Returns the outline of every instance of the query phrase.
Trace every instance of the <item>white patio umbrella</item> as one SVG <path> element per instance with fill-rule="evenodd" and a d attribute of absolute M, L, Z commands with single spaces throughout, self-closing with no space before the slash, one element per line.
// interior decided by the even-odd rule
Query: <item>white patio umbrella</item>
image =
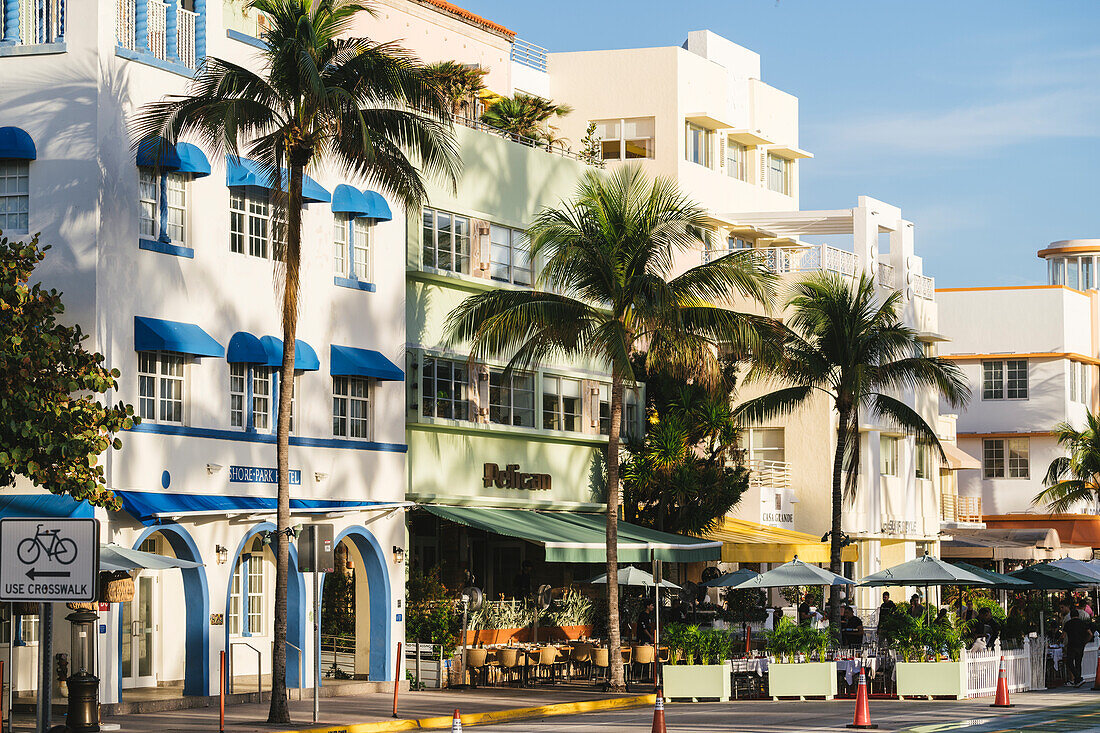
<path fill-rule="evenodd" d="M 617 575 L 618 585 L 623 586 L 630 586 L 653 587 L 655 584 L 655 579 L 650 573 L 631 566 L 627 566 L 619 569 Z M 589 584 L 607 584 L 607 575 L 604 573 L 588 581 Z M 662 579 L 659 587 L 666 588 L 679 589 L 679 586 L 668 581 Z"/>
<path fill-rule="evenodd" d="M 730 587 L 737 589 L 758 589 L 801 586 L 822 586 L 855 585 L 854 581 L 822 568 L 804 563 L 795 557 L 792 561 L 743 581 Z"/>

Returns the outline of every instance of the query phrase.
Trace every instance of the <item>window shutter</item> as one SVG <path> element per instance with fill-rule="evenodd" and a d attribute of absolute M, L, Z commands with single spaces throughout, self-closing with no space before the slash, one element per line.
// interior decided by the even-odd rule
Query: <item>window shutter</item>
<path fill-rule="evenodd" d="M 768 180 L 767 175 L 767 160 L 768 156 L 765 150 L 759 149 L 758 153 L 760 161 L 760 185 L 767 187 Z"/>
<path fill-rule="evenodd" d="M 727 152 L 727 145 L 728 143 L 726 135 L 719 135 L 719 169 L 724 169 L 727 164 L 726 158 Z"/>

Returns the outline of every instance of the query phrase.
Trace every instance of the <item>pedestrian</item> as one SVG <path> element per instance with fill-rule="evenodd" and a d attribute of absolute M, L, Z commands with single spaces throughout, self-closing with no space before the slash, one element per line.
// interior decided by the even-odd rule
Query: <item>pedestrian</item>
<path fill-rule="evenodd" d="M 810 604 L 808 602 L 808 595 L 805 595 L 797 610 L 798 623 L 801 625 L 806 624 L 811 624 L 813 617 Z"/>
<path fill-rule="evenodd" d="M 965 609 L 962 616 L 962 621 L 972 621 L 977 619 L 978 613 L 974 607 L 972 599 L 967 599 Z"/>
<path fill-rule="evenodd" d="M 925 609 L 920 600 L 920 596 L 918 593 L 914 593 L 911 597 L 908 610 L 911 617 L 918 618 L 925 614 Z"/>
<path fill-rule="evenodd" d="M 991 609 L 984 605 L 978 612 L 977 619 L 977 625 L 981 628 L 982 638 L 984 638 L 986 648 L 991 650 L 1001 634 L 1001 628 L 999 622 L 993 617 Z"/>
<path fill-rule="evenodd" d="M 1066 618 L 1063 624 L 1063 638 L 1067 677 L 1067 685 L 1071 684 L 1078 688 L 1082 686 L 1084 682 L 1082 674 L 1082 659 L 1085 645 L 1091 640 L 1092 634 L 1087 622 L 1070 601 L 1062 601 L 1060 607 Z"/>
<path fill-rule="evenodd" d="M 677 597 L 673 601 L 670 616 L 670 623 L 676 623 L 683 624 L 688 623 L 690 616 L 690 610 L 687 604 Z"/>
<path fill-rule="evenodd" d="M 641 612 L 638 617 L 636 625 L 636 632 L 637 640 L 640 644 L 647 645 L 653 644 L 654 640 L 654 620 L 653 616 L 655 607 L 653 599 L 647 599 Z"/>
<path fill-rule="evenodd" d="M 880 620 L 884 617 L 896 611 L 896 604 L 891 600 L 889 592 L 885 591 L 882 594 L 882 602 L 878 610 L 878 617 Z"/>
<path fill-rule="evenodd" d="M 860 617 L 855 615 L 852 607 L 846 604 L 843 608 L 840 624 L 840 628 L 841 640 L 846 647 L 858 649 L 862 647 L 864 635 L 864 628 L 863 623 Z"/>
<path fill-rule="evenodd" d="M 1086 597 L 1083 597 L 1077 601 L 1077 610 L 1081 616 L 1090 618 L 1094 615 L 1093 610 Z"/>
<path fill-rule="evenodd" d="M 522 563 L 521 572 L 514 578 L 515 594 L 515 598 L 527 601 L 532 600 L 533 564 L 530 560 L 526 560 Z"/>

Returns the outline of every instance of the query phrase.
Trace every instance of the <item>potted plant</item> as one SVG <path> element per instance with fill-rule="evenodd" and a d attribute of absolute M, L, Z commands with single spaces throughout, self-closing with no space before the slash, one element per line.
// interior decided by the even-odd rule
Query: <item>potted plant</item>
<path fill-rule="evenodd" d="M 904 625 L 905 633 L 898 634 L 895 641 L 901 657 L 896 665 L 897 690 L 899 698 L 946 696 L 962 699 L 966 693 L 966 664 L 961 657 L 963 645 L 962 632 L 951 617 L 938 623 L 931 621 L 927 616 L 911 620 Z"/>
<path fill-rule="evenodd" d="M 774 700 L 783 697 L 823 697 L 828 700 L 835 697 L 837 689 L 837 671 L 835 661 L 826 661 L 829 639 L 828 632 L 807 625 L 797 626 L 792 620 L 783 618 L 775 630 L 768 635 L 767 649 L 773 659 L 769 667 L 769 693 Z M 815 655 L 818 661 L 810 661 Z"/>
<path fill-rule="evenodd" d="M 732 668 L 728 658 L 735 642 L 727 631 L 714 629 L 701 630 L 696 626 L 672 624 L 665 631 L 664 638 L 670 649 L 670 663 L 663 668 L 665 696 L 672 699 L 715 699 L 726 702 L 730 698 Z"/>

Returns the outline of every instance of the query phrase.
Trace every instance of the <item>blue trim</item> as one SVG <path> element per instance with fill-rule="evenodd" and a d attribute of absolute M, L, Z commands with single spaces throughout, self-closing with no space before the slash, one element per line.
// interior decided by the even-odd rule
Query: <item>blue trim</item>
<path fill-rule="evenodd" d="M 139 249 L 185 258 L 193 259 L 195 255 L 194 249 L 189 247 L 152 240 L 144 239 L 139 239 Z"/>
<path fill-rule="evenodd" d="M 130 432 L 214 439 L 230 441 L 275 444 L 276 436 L 272 434 L 250 433 L 237 430 L 224 430 L 143 422 L 132 426 Z M 330 438 L 316 438 L 289 436 L 291 446 L 407 453 L 409 447 L 405 444 Z"/>
<path fill-rule="evenodd" d="M 160 223 L 158 241 L 171 244 L 171 238 L 168 234 L 167 228 L 168 218 L 168 195 L 167 172 L 162 171 L 160 175 L 159 186 L 159 201 L 158 212 Z"/>
<path fill-rule="evenodd" d="M 169 351 L 197 356 L 224 357 L 225 349 L 204 330 L 198 325 L 148 317 L 134 316 L 134 342 L 136 351 Z"/>
<path fill-rule="evenodd" d="M 395 676 L 391 651 L 393 647 L 393 625 L 391 615 L 391 588 L 385 553 L 372 533 L 360 526 L 350 526 L 341 532 L 335 539 L 336 544 L 347 538 L 354 544 L 362 559 L 367 578 L 370 612 L 370 634 L 369 679 L 373 681 L 392 681 Z"/>
<path fill-rule="evenodd" d="M 13 44 L 20 44 L 20 5 L 19 0 L 3 0 L 3 10 L 5 18 L 4 23 L 4 35 L 3 39 L 4 43 Z"/>
<path fill-rule="evenodd" d="M 150 53 L 132 50 L 120 46 L 116 46 L 115 51 L 116 56 L 141 63 L 150 66 L 180 75 L 190 79 L 194 77 L 195 71 L 178 62 L 175 63 L 158 59 Z"/>
<path fill-rule="evenodd" d="M 267 173 L 258 162 L 246 158 L 226 155 L 226 185 L 230 187 L 241 186 L 253 186 L 268 189 L 276 188 Z M 303 183 L 302 192 L 304 204 L 319 202 L 331 202 L 331 194 L 318 183 L 308 175 L 303 174 Z M 289 173 L 286 169 L 282 169 L 278 186 L 280 190 L 284 190 L 289 180 Z"/>
<path fill-rule="evenodd" d="M 40 55 L 66 53 L 67 49 L 66 43 L 62 42 L 51 42 L 35 44 L 19 45 L 10 45 L 6 42 L 0 40 L 0 57 L 10 56 Z"/>
<path fill-rule="evenodd" d="M 187 696 L 206 696 L 214 693 L 210 688 L 209 640 L 210 634 L 209 618 L 210 602 L 209 587 L 204 567 L 181 569 L 184 588 L 185 608 L 185 676 L 183 694 Z M 179 525 L 162 525 L 155 527 L 150 527 L 141 534 L 133 546 L 136 550 L 148 536 L 159 531 L 169 543 L 178 558 L 202 563 L 201 553 L 189 533 Z M 119 655 L 121 655 L 121 631 L 120 627 L 119 642 Z M 121 700 L 121 675 L 119 675 L 120 696 Z M 118 621 L 121 627 L 121 616 L 120 612 Z"/>
<path fill-rule="evenodd" d="M 334 285 L 341 287 L 371 292 L 376 292 L 376 285 L 373 283 L 366 282 L 355 279 L 336 276 L 334 279 Z"/>
<path fill-rule="evenodd" d="M 26 131 L 17 126 L 0 127 L 0 158 L 27 160 L 35 160 L 37 156 L 36 148 L 32 138 Z"/>
<path fill-rule="evenodd" d="M 59 517 L 90 518 L 94 516 L 94 509 L 85 501 L 78 501 L 67 495 L 59 495 L 50 493 L 30 494 L 15 494 L 1 493 L 0 498 L 0 518 L 41 517 Z"/>
<path fill-rule="evenodd" d="M 330 345 L 330 372 L 332 376 L 355 376 L 373 378 L 382 381 L 404 381 L 404 374 L 402 370 L 378 351 L 345 346 Z"/>
<path fill-rule="evenodd" d="M 238 41 L 262 50 L 266 50 L 269 46 L 263 40 L 247 34 L 231 29 L 226 29 L 226 36 L 230 39 Z"/>

